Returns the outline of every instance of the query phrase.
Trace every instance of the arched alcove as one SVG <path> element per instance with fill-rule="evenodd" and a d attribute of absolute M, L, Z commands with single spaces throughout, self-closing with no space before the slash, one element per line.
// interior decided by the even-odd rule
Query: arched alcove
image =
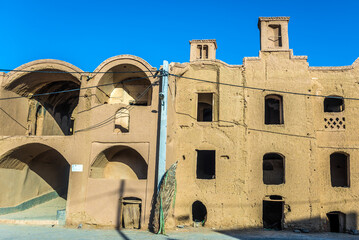
<path fill-rule="evenodd" d="M 80 80 L 82 71 L 70 64 L 59 60 L 39 60 L 23 65 L 16 69 L 17 71 L 11 72 L 6 76 L 4 87 L 8 90 L 22 96 L 30 98 L 28 118 L 28 134 L 33 135 L 72 135 L 72 122 L 71 118 L 74 110 L 78 104 L 79 96 L 79 89 L 81 84 Z M 38 120 L 38 106 L 42 106 L 42 115 L 43 119 L 41 129 Z M 57 94 L 49 94 L 47 93 L 58 92 Z"/>
<path fill-rule="evenodd" d="M 18 147 L 4 154 L 0 158 L 0 188 L 2 193 L 0 196 L 0 207 L 13 207 L 30 200 L 40 198 L 48 194 L 55 193 L 50 196 L 54 197 L 58 196 L 66 200 L 68 187 L 70 165 L 62 155 L 56 150 L 46 145 L 35 143 L 31 143 Z M 42 202 L 40 200 L 35 202 Z"/>
<path fill-rule="evenodd" d="M 130 55 L 121 55 L 105 60 L 94 72 L 101 72 L 96 75 L 97 79 L 97 83 L 96 96 L 99 102 L 105 104 L 117 104 L 132 105 L 147 106 L 151 105 L 152 97 L 151 79 L 152 79 L 154 69 L 145 61 L 138 57 Z"/>
<path fill-rule="evenodd" d="M 146 162 L 142 156 L 135 150 L 129 147 L 125 146 L 114 146 L 100 153 L 95 160 L 91 167 L 90 177 L 93 178 L 121 179 L 136 180 L 147 179 L 147 175 L 148 167 Z"/>

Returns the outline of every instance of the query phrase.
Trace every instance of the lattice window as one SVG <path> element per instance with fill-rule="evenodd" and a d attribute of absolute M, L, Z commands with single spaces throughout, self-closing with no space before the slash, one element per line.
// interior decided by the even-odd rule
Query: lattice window
<path fill-rule="evenodd" d="M 324 119 L 325 125 L 326 126 L 324 126 L 326 130 L 344 130 L 346 128 L 345 121 L 345 117 L 325 117 Z"/>

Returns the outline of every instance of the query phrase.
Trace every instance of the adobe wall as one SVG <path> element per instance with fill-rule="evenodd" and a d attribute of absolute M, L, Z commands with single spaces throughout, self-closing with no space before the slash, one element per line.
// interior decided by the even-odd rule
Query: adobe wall
<path fill-rule="evenodd" d="M 192 224 L 192 203 L 199 199 L 206 207 L 208 212 L 206 222 L 207 227 L 238 229 L 263 227 L 263 200 L 268 201 L 270 196 L 281 196 L 284 203 L 283 228 L 303 228 L 315 231 L 329 231 L 329 222 L 326 214 L 330 212 L 341 212 L 346 214 L 346 229 L 357 229 L 359 220 L 356 207 L 358 187 L 357 166 L 356 162 L 358 139 L 355 128 L 357 120 L 357 100 L 345 99 L 345 111 L 338 113 L 324 113 L 323 96 L 333 95 L 359 99 L 357 88 L 358 70 L 357 60 L 351 67 L 309 67 L 306 56 L 293 56 L 292 50 L 283 51 L 261 51 L 258 58 L 245 58 L 243 66 L 229 66 L 218 60 L 210 61 L 195 61 L 181 64 L 171 63 L 170 72 L 181 77 L 171 76 L 169 99 L 168 162 L 166 167 L 178 160 L 177 176 L 178 184 L 175 210 L 167 225 L 172 226 L 179 224 Z M 350 156 L 350 187 L 332 187 L 330 177 L 330 154 L 336 152 L 345 153 Z M 263 183 L 263 156 L 267 153 L 277 153 L 284 156 L 285 182 L 278 185 L 267 185 Z M 196 179 L 197 150 L 216 150 L 216 179 Z M 281 95 L 283 100 L 283 124 L 264 124 L 265 97 L 271 94 Z M 197 97 L 200 92 L 214 92 L 214 118 L 212 122 L 197 122 Z M 345 129 L 326 130 L 324 118 L 330 117 L 345 118 Z M 243 85 L 245 88 L 192 80 L 185 77 L 236 85 Z"/>
<path fill-rule="evenodd" d="M 343 112 L 328 113 L 323 111 L 323 98 L 313 98 L 314 126 L 317 140 L 315 158 L 317 163 L 318 185 L 318 189 L 320 192 L 320 214 L 322 219 L 326 219 L 326 213 L 334 211 L 340 211 L 346 214 L 347 227 L 353 229 L 358 228 L 359 221 L 357 204 L 358 200 L 357 192 L 359 191 L 358 178 L 358 164 L 356 160 L 359 156 L 359 144 L 358 131 L 356 127 L 359 123 L 357 109 L 359 96 L 357 83 L 359 74 L 358 59 L 350 66 L 338 67 L 313 67 L 309 68 L 309 73 L 313 83 L 313 92 L 319 95 L 335 96 L 339 96 L 350 99 L 344 99 L 345 108 Z M 335 152 L 339 152 L 349 154 L 349 165 L 350 187 L 332 187 L 330 175 L 330 155 Z M 332 128 L 325 128 L 326 124 L 325 118 L 341 119 L 345 118 L 345 130 L 343 127 L 331 129 Z"/>
<path fill-rule="evenodd" d="M 319 197 L 316 185 L 316 177 L 313 169 L 316 163 L 312 147 L 316 143 L 313 126 L 313 114 L 311 110 L 312 98 L 300 95 L 295 95 L 279 92 L 246 89 L 247 112 L 245 121 L 248 128 L 247 135 L 248 163 L 246 185 L 249 193 L 247 215 L 252 221 L 252 227 L 262 227 L 262 202 L 266 196 L 275 195 L 281 195 L 285 203 L 284 214 L 286 227 L 292 225 L 298 227 L 310 228 L 317 225 L 318 209 L 316 205 Z M 263 89 L 273 89 L 285 92 L 310 93 L 311 89 L 311 81 L 308 70 L 308 64 L 305 58 L 293 57 L 291 51 L 285 52 L 260 52 L 260 57 L 256 59 L 245 59 L 245 77 L 247 86 Z M 284 155 L 285 183 L 278 185 L 265 185 L 262 180 L 263 172 L 262 164 L 264 154 L 273 152 Z M 264 117 L 264 111 L 265 95 L 276 94 L 283 97 L 283 124 L 265 124 Z"/>
<path fill-rule="evenodd" d="M 87 224 L 103 226 L 118 226 L 120 222 L 121 207 L 120 199 L 124 197 L 136 197 L 142 200 L 141 227 L 147 228 L 154 189 L 156 160 L 157 120 L 158 99 L 152 96 L 158 96 L 157 78 L 152 77 L 156 69 L 152 67 L 142 59 L 131 55 L 123 55 L 108 59 L 101 64 L 91 76 L 70 64 L 55 60 L 41 60 L 25 64 L 16 69 L 20 71 L 1 75 L 2 88 L 0 94 L 1 98 L 12 96 L 25 96 L 19 100 L 1 101 L 1 106 L 5 111 L 0 112 L 0 121 L 8 123 L 0 129 L 0 156 L 4 156 L 15 149 L 21 149 L 14 161 L 24 164 L 23 170 L 16 170 L 12 164 L 5 168 L 1 168 L 3 174 L 14 180 L 13 188 L 2 195 L 11 198 L 0 200 L 1 205 L 16 205 L 54 189 L 38 175 L 42 168 L 36 169 L 36 173 L 28 169 L 27 164 L 40 155 L 42 150 L 35 148 L 31 152 L 21 150 L 32 144 L 37 144 L 59 152 L 69 165 L 76 164 L 83 165 L 83 172 L 70 172 L 67 198 L 66 219 L 69 225 Z M 55 89 L 56 83 L 63 80 L 79 83 L 78 104 L 70 99 L 75 95 L 69 95 L 70 104 L 76 104 L 71 115 L 74 122 L 72 135 L 62 131 L 67 127 L 68 122 L 63 122 L 63 117 L 55 114 L 49 114 L 48 121 L 44 118 L 42 132 L 36 134 L 29 132 L 29 124 L 37 119 L 29 117 L 31 109 L 31 101 L 37 103 L 37 99 L 29 100 L 31 94 L 67 89 Z M 98 179 L 90 177 L 92 164 L 99 154 L 109 148 L 119 146 L 128 147 L 138 152 L 145 160 L 148 167 L 147 178 L 142 180 L 124 180 L 120 176 L 115 179 L 102 178 Z M 125 78 L 137 77 L 142 73 L 140 77 L 147 78 L 150 82 L 147 96 L 150 102 L 147 106 L 128 105 L 120 102 L 111 103 L 100 100 L 104 97 L 99 95 L 100 84 L 106 84 L 114 89 L 116 85 L 110 82 L 121 81 Z M 115 129 L 115 116 L 117 111 L 124 107 L 129 107 L 129 133 L 123 133 Z M 124 65 L 128 67 L 134 66 L 139 73 L 133 77 L 130 72 L 125 76 L 106 77 L 108 81 L 101 82 L 102 77 L 114 69 L 119 72 L 126 71 L 117 68 Z M 25 73 L 19 70 L 29 71 L 45 71 L 68 72 L 67 79 L 60 79 L 54 72 L 54 77 L 42 77 L 41 73 Z M 64 100 L 55 96 L 39 100 L 42 104 L 48 100 L 53 103 Z M 60 127 L 61 134 L 51 125 Z M 53 86 L 45 91 L 42 87 Z M 4 162 L 9 163 L 8 158 L 3 158 Z M 37 74 L 35 81 L 31 75 Z M 26 181 L 20 181 L 26 175 Z M 35 186 L 30 191 L 28 186 Z M 47 76 L 52 73 L 45 73 Z M 74 86 L 70 84 L 69 88 Z"/>
<path fill-rule="evenodd" d="M 206 226 L 220 228 L 228 226 L 238 226 L 244 224 L 243 218 L 237 216 L 243 207 L 243 201 L 246 197 L 245 186 L 245 168 L 246 164 L 245 153 L 245 141 L 243 89 L 222 85 L 215 83 L 232 83 L 243 85 L 243 68 L 239 66 L 229 66 L 219 61 L 197 61 L 192 63 L 178 64 L 171 64 L 171 73 L 185 77 L 190 77 L 208 80 L 214 83 L 207 83 L 171 76 L 170 80 L 169 101 L 168 156 L 167 169 L 173 162 L 178 161 L 177 173 L 177 194 L 175 212 L 175 219 L 169 220 L 181 224 L 187 224 L 192 222 L 192 204 L 197 200 L 202 202 L 207 208 L 208 213 Z M 196 179 L 196 160 L 197 154 L 196 150 L 215 150 L 215 179 Z M 198 93 L 213 93 L 213 122 L 197 122 L 197 109 Z"/>
<path fill-rule="evenodd" d="M 261 42 L 265 48 L 254 58 L 245 58 L 242 65 L 230 65 L 218 60 L 197 60 L 181 64 L 171 62 L 168 97 L 167 167 L 178 161 L 176 205 L 169 215 L 168 228 L 181 224 L 192 224 L 192 204 L 199 200 L 206 206 L 207 212 L 205 227 L 239 229 L 263 227 L 263 200 L 268 201 L 272 197 L 281 197 L 284 204 L 284 228 L 307 228 L 313 230 L 329 230 L 326 213 L 338 210 L 346 214 L 346 229 L 357 229 L 359 220 L 356 204 L 358 200 L 358 134 L 355 126 L 359 124 L 357 115 L 359 60 L 347 67 L 309 67 L 306 56 L 293 56 L 286 37 L 280 49 L 269 48 L 268 36 L 262 34 Z M 42 77 L 41 73 L 13 72 L 0 74 L 0 98 L 21 96 L 25 98 L 0 101 L 0 172 L 3 176 L 0 187 L 5 192 L 0 199 L 0 207 L 13 206 L 55 189 L 56 181 L 51 185 L 37 174 L 47 172 L 43 168 L 34 170 L 28 167 L 29 162 L 49 150 L 60 153 L 68 165 L 83 164 L 83 172 L 70 172 L 67 201 L 67 225 L 85 224 L 114 227 L 121 224 L 121 198 L 132 197 L 142 200 L 141 227 L 146 229 L 150 220 L 151 202 L 155 191 L 158 112 L 158 77 L 154 77 L 155 69 L 142 59 L 131 55 L 120 55 L 106 60 L 91 74 L 83 72 L 73 65 L 57 60 L 41 60 L 22 65 L 17 70 L 36 71 L 56 70 L 64 73 L 64 77 L 52 76 Z M 113 174 L 100 174 L 115 155 L 125 148 L 135 152 L 141 156 L 147 168 L 147 179 L 123 179 L 117 172 L 116 164 L 111 165 Z M 330 176 L 330 155 L 336 151 L 349 155 L 350 187 L 332 187 Z M 263 156 L 268 153 L 277 153 L 284 158 L 284 183 L 276 185 L 263 184 Z M 283 124 L 265 124 L 265 97 L 271 94 L 279 95 L 282 100 L 283 110 Z M 197 153 L 203 150 L 215 150 L 215 175 L 207 179 L 197 179 Z M 202 93 L 213 94 L 212 121 L 197 121 L 198 97 Z M 323 96 L 333 95 L 356 99 L 344 99 L 345 111 L 336 113 L 323 112 Z M 76 94 L 30 99 L 33 93 L 67 90 L 75 87 L 81 88 Z M 49 109 L 45 102 L 51 103 L 51 110 L 40 122 L 34 111 L 40 103 Z M 129 132 L 115 126 L 116 119 L 121 109 L 127 109 L 129 114 L 121 122 Z M 261 18 L 261 21 L 276 21 L 286 25 L 289 18 Z M 342 126 L 332 129 L 327 123 L 331 117 Z M 63 106 L 71 105 L 70 114 L 62 114 Z M 41 132 L 34 131 L 34 121 L 43 128 Z M 101 164 L 95 165 L 100 156 L 107 159 Z M 11 185 L 7 184 L 8 179 L 18 180 Z M 56 103 L 65 103 L 56 111 Z M 136 100 L 139 96 L 141 104 L 136 105 Z M 206 80 L 196 81 L 185 77 Z M 135 79 L 140 80 L 135 84 L 130 83 Z M 285 26 L 282 33 L 287 35 Z"/>

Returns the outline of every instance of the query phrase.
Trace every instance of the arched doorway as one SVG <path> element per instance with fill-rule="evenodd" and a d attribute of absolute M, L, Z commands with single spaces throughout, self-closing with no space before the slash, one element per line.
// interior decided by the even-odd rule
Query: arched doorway
<path fill-rule="evenodd" d="M 205 205 L 200 201 L 195 201 L 192 205 L 192 218 L 193 222 L 198 223 L 200 223 L 203 227 L 207 219 L 207 209 Z"/>

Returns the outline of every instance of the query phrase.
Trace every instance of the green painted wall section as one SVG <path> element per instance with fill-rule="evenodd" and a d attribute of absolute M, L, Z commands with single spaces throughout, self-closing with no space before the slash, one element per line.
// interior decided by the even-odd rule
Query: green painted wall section
<path fill-rule="evenodd" d="M 20 204 L 16 206 L 12 207 L 10 207 L 0 208 L 0 215 L 1 215 L 23 211 L 25 210 L 33 207 L 59 197 L 59 196 L 56 191 L 54 191 L 49 193 L 48 193 L 38 197 L 31 199 Z"/>

